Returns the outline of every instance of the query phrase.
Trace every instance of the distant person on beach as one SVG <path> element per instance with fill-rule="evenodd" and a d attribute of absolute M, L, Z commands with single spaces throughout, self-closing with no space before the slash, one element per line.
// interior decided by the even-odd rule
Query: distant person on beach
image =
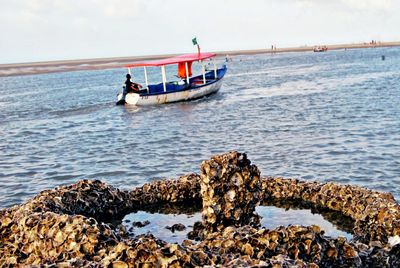
<path fill-rule="evenodd" d="M 140 84 L 132 82 L 131 78 L 132 78 L 130 74 L 127 74 L 126 77 L 127 78 L 125 82 L 125 90 L 126 94 L 129 93 L 133 92 L 138 93 L 141 91 L 139 90 L 143 87 Z"/>

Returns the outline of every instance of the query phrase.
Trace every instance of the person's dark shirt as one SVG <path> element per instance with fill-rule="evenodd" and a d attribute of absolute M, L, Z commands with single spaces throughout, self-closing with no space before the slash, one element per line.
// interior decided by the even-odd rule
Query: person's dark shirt
<path fill-rule="evenodd" d="M 130 79 L 127 79 L 125 82 L 126 89 L 127 93 L 137 91 L 139 91 L 137 84 L 132 82 Z"/>
<path fill-rule="evenodd" d="M 130 79 L 126 79 L 125 84 L 126 92 L 129 93 L 132 89 L 132 83 Z"/>

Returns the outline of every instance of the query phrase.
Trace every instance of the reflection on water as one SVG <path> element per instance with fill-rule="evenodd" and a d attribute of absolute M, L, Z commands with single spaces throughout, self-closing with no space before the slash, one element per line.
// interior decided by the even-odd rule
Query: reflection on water
<path fill-rule="evenodd" d="M 308 226 L 313 225 L 318 225 L 325 231 L 325 235 L 332 237 L 336 237 L 341 236 L 346 237 L 349 241 L 352 237 L 352 234 L 342 229 L 342 225 L 335 225 L 326 219 L 321 215 L 314 213 L 309 209 L 285 209 L 272 206 L 260 206 L 256 208 L 256 212 L 263 217 L 260 224 L 264 227 L 271 229 L 275 228 L 279 226 L 298 225 Z"/>
<path fill-rule="evenodd" d="M 306 210 L 317 217 L 321 217 L 327 222 L 334 226 L 345 233 L 349 234 L 353 233 L 354 221 L 351 217 L 343 215 L 342 213 L 325 208 L 320 207 L 308 202 L 300 200 L 293 200 L 277 199 L 271 198 L 273 199 L 264 200 L 261 204 L 261 206 L 266 207 L 273 207 L 285 210 Z M 326 230 L 328 236 L 330 231 Z M 348 237 L 348 235 L 342 235 Z"/>
<path fill-rule="evenodd" d="M 187 239 L 187 235 L 193 226 L 196 221 L 201 221 L 201 214 L 202 213 L 198 212 L 192 215 L 182 214 L 166 214 L 152 213 L 141 211 L 127 215 L 124 219 L 124 225 L 127 229 L 132 231 L 136 235 L 145 234 L 149 232 L 158 238 L 171 243 L 182 243 L 183 240 Z M 179 223 L 185 225 L 186 229 L 183 231 L 176 231 L 173 233 L 165 227 L 170 226 Z M 131 222 L 139 221 L 142 222 L 148 220 L 150 223 L 144 227 L 135 227 L 131 230 L 132 226 Z M 126 220 L 132 221 L 127 223 Z"/>
<path fill-rule="evenodd" d="M 120 109 L 125 109 L 126 112 L 132 114 L 134 114 L 140 111 L 140 107 L 132 105 L 127 105 L 123 107 Z"/>
<path fill-rule="evenodd" d="M 10 77 L 0 77 L 0 208 L 19 203 L 45 189 L 72 183 L 84 178 L 99 179 L 118 187 L 129 189 L 158 178 L 175 178 L 182 174 L 198 172 L 201 161 L 215 154 L 235 150 L 248 153 L 249 159 L 261 169 L 263 175 L 273 175 L 311 180 L 330 181 L 355 184 L 393 193 L 398 200 L 400 193 L 400 48 L 379 48 L 361 50 L 331 51 L 324 53 L 297 53 L 238 56 L 228 63 L 228 72 L 221 89 L 217 94 L 201 100 L 150 107 L 115 107 L 116 95 L 125 79 L 126 69 L 97 70 Z M 149 70 L 149 81 L 157 81 L 158 70 Z M 133 77 L 140 78 L 140 71 Z M 380 59 L 384 53 L 386 61 Z"/>
<path fill-rule="evenodd" d="M 192 211 L 187 214 L 164 214 L 160 209 L 159 213 L 155 212 L 139 211 L 135 213 L 128 214 L 123 220 L 123 223 L 126 228 L 135 235 L 150 233 L 156 237 L 168 242 L 175 243 L 182 243 L 183 240 L 188 239 L 187 236 L 188 232 L 191 231 L 193 226 L 196 221 L 201 221 L 201 212 L 194 212 Z M 343 230 L 341 225 L 335 225 L 328 221 L 321 215 L 312 213 L 310 209 L 285 209 L 272 206 L 258 206 L 255 211 L 262 217 L 261 226 L 270 229 L 274 229 L 280 226 L 297 225 L 309 226 L 310 225 L 318 225 L 325 231 L 325 235 L 333 237 L 343 236 L 350 240 L 353 236 L 349 233 Z M 165 227 L 181 223 L 186 226 L 186 230 L 172 232 Z M 132 223 L 139 221 L 141 222 L 148 221 L 151 223 L 143 227 L 133 227 Z"/>

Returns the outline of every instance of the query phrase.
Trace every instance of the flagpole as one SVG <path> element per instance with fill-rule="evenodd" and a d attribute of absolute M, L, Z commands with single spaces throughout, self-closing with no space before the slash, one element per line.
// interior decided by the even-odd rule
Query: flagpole
<path fill-rule="evenodd" d="M 192 40 L 193 45 L 197 45 L 198 53 L 198 58 L 200 58 L 200 47 L 197 41 L 197 39 L 195 36 Z"/>

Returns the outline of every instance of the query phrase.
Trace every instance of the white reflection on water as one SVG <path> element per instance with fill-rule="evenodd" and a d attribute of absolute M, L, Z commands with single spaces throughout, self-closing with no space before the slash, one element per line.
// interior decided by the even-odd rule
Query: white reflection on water
<path fill-rule="evenodd" d="M 137 235 L 149 233 L 153 234 L 156 237 L 165 241 L 173 243 L 181 243 L 185 239 L 187 239 L 187 233 L 192 229 L 191 227 L 197 221 L 201 221 L 201 213 L 199 212 L 192 215 L 182 214 L 167 214 L 151 213 L 143 211 L 138 211 L 137 213 L 133 213 L 126 216 L 123 220 L 138 221 L 145 221 L 147 220 L 151 223 L 146 226 L 141 228 L 134 228 L 134 234 Z M 173 233 L 165 227 L 170 226 L 177 223 L 183 223 L 187 228 L 183 231 L 176 231 Z M 132 226 L 131 223 L 124 223 L 128 230 Z"/>
<path fill-rule="evenodd" d="M 321 215 L 317 214 L 313 214 L 310 209 L 294 209 L 284 210 L 286 209 L 270 206 L 259 206 L 255 209 L 257 213 L 262 216 L 261 225 L 266 228 L 271 229 L 275 228 L 281 225 L 285 226 L 292 225 L 300 225 L 304 226 L 317 225 L 321 227 L 325 231 L 325 235 L 332 237 L 345 236 L 348 240 L 352 238 L 352 235 L 344 231 L 340 230 L 334 225 L 330 222 L 324 219 Z"/>

